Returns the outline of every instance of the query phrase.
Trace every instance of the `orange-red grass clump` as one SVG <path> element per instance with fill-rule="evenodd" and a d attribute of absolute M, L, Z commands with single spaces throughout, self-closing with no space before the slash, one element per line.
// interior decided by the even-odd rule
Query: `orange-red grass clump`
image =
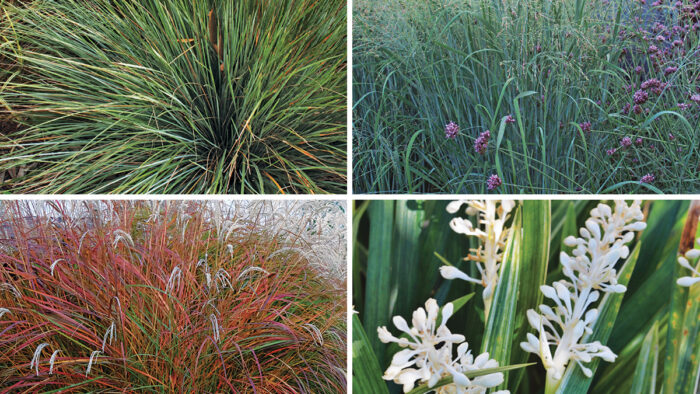
<path fill-rule="evenodd" d="M 137 201 L 91 202 L 70 207 L 65 203 L 0 203 L 0 391 L 137 391 L 289 393 L 296 392 L 331 393 L 345 392 L 346 329 L 345 282 L 319 275 L 304 256 L 304 239 L 286 233 L 267 231 L 264 224 L 250 220 L 237 224 L 213 213 L 207 203 L 171 203 L 159 206 Z"/>

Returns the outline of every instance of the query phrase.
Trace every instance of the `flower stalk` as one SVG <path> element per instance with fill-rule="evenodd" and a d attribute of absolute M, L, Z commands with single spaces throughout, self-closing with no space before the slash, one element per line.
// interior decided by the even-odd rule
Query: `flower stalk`
<path fill-rule="evenodd" d="M 592 371 L 583 364 L 597 357 L 609 362 L 614 362 L 617 356 L 606 346 L 597 341 L 586 343 L 584 335 L 593 333 L 593 327 L 598 317 L 598 310 L 593 307 L 600 297 L 600 293 L 622 293 L 626 291 L 626 287 L 618 283 L 618 274 L 615 268 L 617 262 L 629 256 L 629 250 L 626 245 L 634 239 L 634 232 L 643 230 L 646 226 L 639 200 L 629 206 L 623 201 L 615 201 L 614 212 L 608 205 L 600 204 L 591 211 L 591 216 L 580 230 L 580 237 L 567 237 L 564 241 L 565 245 L 574 248 L 571 256 L 564 252 L 560 253 L 560 260 L 566 279 L 555 282 L 550 286 L 543 284 L 540 288 L 544 296 L 555 303 L 554 308 L 544 304 L 539 306 L 539 312 L 532 309 L 527 311 L 528 323 L 538 332 L 538 336 L 527 333 L 527 342 L 520 343 L 523 350 L 539 355 L 547 371 L 546 394 L 555 392 L 560 383 L 568 364 L 572 361 L 576 362 L 588 378 L 592 377 Z M 554 353 L 551 352 L 550 346 L 556 346 Z"/>
<path fill-rule="evenodd" d="M 460 279 L 484 286 L 483 297 L 486 318 L 488 317 L 495 289 L 498 282 L 499 270 L 503 257 L 503 251 L 508 235 L 508 230 L 504 225 L 516 203 L 511 200 L 504 200 L 499 203 L 492 200 L 480 201 L 457 200 L 448 204 L 446 210 L 451 214 L 457 213 L 463 204 L 467 204 L 466 214 L 478 217 L 477 227 L 469 220 L 457 217 L 450 222 L 450 227 L 457 233 L 478 237 L 480 245 L 477 249 L 470 249 L 470 254 L 463 260 L 475 262 L 481 278 L 473 278 L 457 268 L 447 265 L 440 267 L 440 273 L 446 279 Z"/>

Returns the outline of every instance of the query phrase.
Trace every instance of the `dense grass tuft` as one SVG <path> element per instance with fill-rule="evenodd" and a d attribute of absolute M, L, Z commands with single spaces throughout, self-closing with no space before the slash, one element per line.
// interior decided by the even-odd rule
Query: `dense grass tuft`
<path fill-rule="evenodd" d="M 346 6 L 343 0 L 271 0 L 220 1 L 160 0 L 37 0 L 23 6 L 3 4 L 0 85 L 0 109 L 24 127 L 21 131 L 0 133 L 0 171 L 15 175 L 2 188 L 13 192 L 90 193 L 339 193 L 345 192 L 346 144 Z"/>
<path fill-rule="evenodd" d="M 323 221 L 319 208 L 306 213 L 307 228 L 297 227 L 295 234 L 278 224 L 288 220 L 280 209 L 271 212 L 268 205 L 259 203 L 244 209 L 225 210 L 205 203 L 154 203 L 117 201 L 78 204 L 58 203 L 39 204 L 5 203 L 0 204 L 0 307 L 7 310 L 0 317 L 0 387 L 11 390 L 50 391 L 257 392 L 303 392 L 332 393 L 345 391 L 346 308 L 344 279 L 319 269 L 319 257 L 310 246 L 319 239 L 313 227 Z M 325 231 L 338 239 L 338 230 L 323 226 Z M 341 262 L 325 261 L 330 267 Z M 297 210 L 292 219 L 300 221 Z"/>
<path fill-rule="evenodd" d="M 700 2 L 687 0 L 658 6 L 623 0 L 580 0 L 572 1 L 528 0 L 420 1 L 416 0 L 378 1 L 359 0 L 354 3 L 353 84 L 353 182 L 355 191 L 369 193 L 437 192 L 446 193 L 530 193 L 694 193 L 700 189 L 700 46 Z M 635 109 L 634 95 L 644 81 L 655 78 L 665 84 L 660 90 L 647 89 L 649 97 Z M 446 127 L 451 121 L 460 127 L 455 138 L 446 138 Z M 475 141 L 488 129 L 491 139 L 475 148 Z"/>

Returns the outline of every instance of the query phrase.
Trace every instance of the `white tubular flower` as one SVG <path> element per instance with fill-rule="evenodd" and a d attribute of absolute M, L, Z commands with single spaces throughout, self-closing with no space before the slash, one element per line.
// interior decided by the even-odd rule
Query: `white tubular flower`
<path fill-rule="evenodd" d="M 505 246 L 508 232 L 504 227 L 510 212 L 515 207 L 515 202 L 511 200 L 502 200 L 499 205 L 496 201 L 489 200 L 485 201 L 479 201 L 457 200 L 449 203 L 446 209 L 449 213 L 456 213 L 463 204 L 467 204 L 466 213 L 470 215 L 478 215 L 478 224 L 475 228 L 471 221 L 461 218 L 453 218 L 449 225 L 455 232 L 469 236 L 477 236 L 480 240 L 479 248 L 470 250 L 471 254 L 464 259 L 476 262 L 481 278 L 473 278 L 453 266 L 440 266 L 441 275 L 446 279 L 452 279 L 456 278 L 483 285 L 485 288 L 482 295 L 485 303 L 487 314 L 495 287 L 498 281 L 499 269 L 503 257 L 502 250 Z"/>
<path fill-rule="evenodd" d="M 691 249 L 682 256 L 678 256 L 678 262 L 682 267 L 687 269 L 691 271 L 691 275 L 682 277 L 677 280 L 677 284 L 681 286 L 688 287 L 700 282 L 700 260 L 696 261 L 695 267 L 691 266 L 691 261 L 696 260 L 700 257 L 700 249 Z M 696 245 L 700 248 L 700 237 L 696 241 Z"/>
<path fill-rule="evenodd" d="M 614 267 L 619 260 L 627 258 L 630 250 L 624 245 L 634 240 L 634 231 L 641 231 L 646 227 L 640 201 L 635 201 L 630 207 L 622 200 L 616 200 L 614 213 L 608 205 L 600 204 L 591 211 L 591 217 L 585 222 L 585 228 L 580 228 L 580 238 L 569 236 L 563 241 L 567 246 L 576 248 L 572 251 L 573 258 L 562 252 L 560 258 L 563 268 L 564 274 L 571 279 L 576 287 L 581 288 L 589 287 L 607 292 L 623 293 L 627 288 L 617 283 L 617 274 Z"/>
<path fill-rule="evenodd" d="M 497 361 L 488 359 L 488 353 L 478 356 L 475 361 L 467 351 L 468 346 L 463 335 L 451 333 L 446 324 L 453 311 L 453 303 L 447 303 L 442 310 L 442 321 L 438 327 L 437 322 L 439 310 L 436 300 L 431 298 L 426 301 L 425 309 L 421 307 L 414 311 L 412 321 L 413 327 L 409 327 L 406 321 L 401 316 L 394 316 L 392 320 L 395 326 L 411 338 L 396 338 L 384 327 L 378 327 L 377 331 L 380 340 L 384 343 L 394 342 L 404 349 L 394 355 L 392 361 L 383 378 L 402 385 L 404 392 L 409 392 L 415 387 L 416 381 L 427 384 L 431 388 L 442 378 L 452 376 L 455 383 L 437 389 L 439 393 L 486 393 L 478 390 L 496 386 L 503 381 L 503 374 L 490 374 L 469 380 L 464 374 L 465 372 L 498 366 Z M 459 344 L 458 356 L 454 361 L 452 357 L 453 345 Z"/>
<path fill-rule="evenodd" d="M 468 348 L 468 343 L 459 344 L 457 351 L 457 358 L 452 362 L 448 368 L 453 377 L 453 383 L 447 385 L 439 388 L 435 394 L 486 394 L 487 389 L 495 387 L 503 383 L 504 379 L 503 373 L 494 373 L 480 376 L 470 379 L 466 377 L 465 373 L 472 372 L 484 369 L 495 368 L 499 366 L 498 362 L 493 359 L 489 359 L 489 353 L 483 353 L 474 358 Z M 492 392 L 492 394 L 509 394 L 509 390 L 502 390 L 500 391 Z"/>
<path fill-rule="evenodd" d="M 417 379 L 422 383 L 427 382 L 431 388 L 444 375 L 445 367 L 451 360 L 451 345 L 465 341 L 465 337 L 458 334 L 452 334 L 445 324 L 451 315 L 454 306 L 450 303 L 446 304 L 442 312 L 442 323 L 436 328 L 439 308 L 435 299 L 429 298 L 425 304 L 425 310 L 421 307 L 414 311 L 412 321 L 413 327 L 409 328 L 407 322 L 400 316 L 394 316 L 392 320 L 397 329 L 407 334 L 411 339 L 394 337 L 385 327 L 378 327 L 378 337 L 384 343 L 395 342 L 400 346 L 408 349 L 401 350 L 393 356 L 392 363 L 385 372 L 384 379 L 391 380 L 403 386 L 405 392 L 412 390 Z M 442 344 L 439 350 L 435 347 Z"/>
<path fill-rule="evenodd" d="M 581 238 L 567 237 L 565 244 L 574 248 L 572 258 L 562 251 L 560 258 L 564 273 L 570 281 L 564 280 L 556 282 L 551 286 L 544 285 L 540 287 L 544 296 L 554 302 L 555 306 L 539 305 L 539 312 L 532 309 L 527 311 L 528 322 L 539 334 L 527 333 L 527 341 L 520 344 L 522 349 L 539 355 L 547 372 L 547 380 L 557 382 L 562 378 L 568 364 L 573 360 L 579 365 L 586 376 L 591 377 L 593 372 L 583 365 L 596 357 L 613 363 L 617 356 L 606 346 L 597 341 L 590 343 L 579 343 L 585 334 L 592 334 L 592 328 L 598 317 L 598 310 L 592 307 L 600 297 L 600 292 L 619 293 L 626 291 L 625 287 L 617 283 L 618 275 L 614 267 L 619 260 L 629 257 L 629 248 L 625 245 L 633 240 L 635 231 L 642 231 L 646 226 L 638 200 L 629 206 L 623 201 L 616 201 L 614 213 L 608 205 L 600 204 L 591 211 L 591 217 L 586 222 L 586 227 L 580 229 Z M 556 346 L 554 353 L 551 352 L 550 346 Z"/>

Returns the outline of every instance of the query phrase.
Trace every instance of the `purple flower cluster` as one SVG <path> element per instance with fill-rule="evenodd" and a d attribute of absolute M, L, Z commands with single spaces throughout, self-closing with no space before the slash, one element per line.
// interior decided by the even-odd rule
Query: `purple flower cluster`
<path fill-rule="evenodd" d="M 505 119 L 505 123 L 508 124 L 517 122 L 516 121 L 516 119 L 511 115 L 507 115 Z"/>
<path fill-rule="evenodd" d="M 449 122 L 445 127 L 445 137 L 449 139 L 455 139 L 459 132 L 459 125 L 453 122 Z"/>
<path fill-rule="evenodd" d="M 587 121 L 579 124 L 579 125 L 583 132 L 591 132 L 592 126 L 591 122 Z"/>
<path fill-rule="evenodd" d="M 664 71 L 665 76 L 667 76 L 671 74 L 676 72 L 678 69 L 677 67 L 673 66 L 668 66 Z"/>
<path fill-rule="evenodd" d="M 488 191 L 493 190 L 502 185 L 502 181 L 497 174 L 493 174 L 488 178 L 487 183 L 487 187 Z"/>
<path fill-rule="evenodd" d="M 484 154 L 486 152 L 490 138 L 490 132 L 491 131 L 487 130 L 483 132 L 479 135 L 479 137 L 475 140 L 474 144 L 474 148 L 476 152 L 480 154 Z"/>
<path fill-rule="evenodd" d="M 647 90 L 651 88 L 657 88 L 661 86 L 661 81 L 655 78 L 652 78 L 642 82 L 641 87 L 643 90 Z"/>
<path fill-rule="evenodd" d="M 648 173 L 645 175 L 641 177 L 640 183 L 650 183 L 654 182 L 655 178 L 655 177 L 652 173 Z"/>
<path fill-rule="evenodd" d="M 620 144 L 623 148 L 626 148 L 631 146 L 632 144 L 632 139 L 629 137 L 625 137 L 621 139 Z"/>
<path fill-rule="evenodd" d="M 613 156 L 617 151 L 617 149 L 615 148 L 611 148 L 606 151 L 606 154 L 609 156 Z"/>
<path fill-rule="evenodd" d="M 633 100 L 635 104 L 643 104 L 647 101 L 649 96 L 648 93 L 643 90 L 639 90 L 634 93 Z"/>

